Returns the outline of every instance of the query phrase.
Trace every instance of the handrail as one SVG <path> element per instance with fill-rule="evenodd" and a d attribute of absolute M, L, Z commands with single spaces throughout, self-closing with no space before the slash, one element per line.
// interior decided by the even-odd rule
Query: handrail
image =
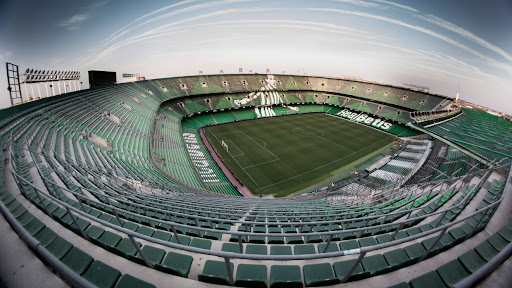
<path fill-rule="evenodd" d="M 382 215 L 369 216 L 357 218 L 334 220 L 307 222 L 286 222 L 286 224 L 280 223 L 283 226 L 302 226 L 320 224 L 338 224 L 374 220 L 380 218 L 386 218 L 390 216 L 399 215 L 403 216 L 408 215 L 410 216 L 412 212 L 423 209 L 419 207 L 403 211 L 393 212 Z M 133 206 L 144 209 L 144 211 L 150 210 L 166 214 L 167 216 L 172 215 L 196 219 L 197 220 L 217 221 L 220 219 L 211 217 L 192 215 L 160 209 L 153 207 L 129 202 L 124 200 L 113 198 L 118 202 L 124 203 Z M 90 199 L 58 184 L 42 175 L 40 175 L 42 179 L 48 181 L 53 185 L 65 190 L 74 195 L 79 200 L 85 198 L 85 202 L 90 202 L 108 207 L 109 209 L 118 211 L 122 213 L 131 213 L 129 211 L 96 201 Z M 287 219 L 291 217 L 297 219 L 316 217 L 322 217 L 347 216 L 347 214 L 326 214 L 322 215 L 309 215 L 271 216 L 274 218 L 283 218 Z M 275 225 L 275 222 L 243 221 L 238 220 L 222 219 L 223 222 L 257 225 Z M 433 187 L 398 207 L 397 209 L 406 205 L 414 201 L 428 192 L 430 194 L 435 187 Z M 93 194 L 99 194 L 99 193 L 84 187 L 79 187 Z M 191 228 L 197 230 L 201 230 L 200 227 L 186 225 L 184 228 Z M 217 214 L 229 216 L 232 214 L 214 212 Z M 442 210 L 431 214 L 432 215 L 439 214 L 446 211 Z M 460 180 L 450 186 L 456 187 L 461 180 Z M 364 212 L 358 211 L 349 214 L 359 214 Z M 156 204 L 160 206 L 167 207 L 165 204 Z M 104 194 L 100 194 L 101 197 L 109 197 Z M 276 233 L 272 236 L 283 236 Z M 206 212 L 203 210 L 195 210 L 198 212 Z M 36 166 L 39 172 L 39 166 L 36 162 Z M 379 210 L 386 210 L 390 208 L 383 208 Z M 138 213 L 132 216 L 140 216 Z M 414 219 L 422 219 L 424 218 L 418 217 Z M 462 205 L 463 201 L 457 205 Z M 147 220 L 152 220 L 149 216 Z M 470 195 L 466 195 L 466 199 Z M 350 229 L 351 231 L 355 231 L 354 229 Z M 261 236 L 261 232 L 257 234 Z M 439 183 L 442 185 L 445 183 Z"/>
<path fill-rule="evenodd" d="M 90 202 L 102 205 L 117 214 L 119 212 L 142 218 L 152 222 L 157 222 L 169 225 L 173 228 L 173 232 L 175 232 L 174 227 L 191 228 L 198 231 L 213 232 L 236 235 L 240 237 L 243 236 L 265 236 L 269 237 L 302 236 L 316 236 L 331 235 L 356 232 L 362 232 L 370 227 L 341 230 L 323 232 L 285 233 L 259 233 L 235 231 L 226 231 L 182 224 L 171 221 L 166 221 L 149 217 L 118 208 L 114 206 L 87 199 L 86 202 Z M 446 212 L 465 203 L 469 198 L 472 193 L 468 193 L 462 201 L 456 206 L 419 217 L 410 218 L 412 211 L 402 214 L 408 214 L 407 219 L 398 221 L 391 223 L 371 226 L 374 230 L 398 224 L 405 224 L 414 221 L 422 220 L 428 217 Z M 304 222 L 278 222 L 282 226 L 299 226 L 353 222 L 367 221 L 381 217 L 381 215 L 376 216 L 370 216 L 363 218 Z M 10 164 L 10 169 L 15 179 L 19 179 L 25 182 L 44 195 L 61 203 L 62 201 L 49 194 L 45 193 L 15 172 Z M 277 225 L 275 222 L 239 221 L 235 220 L 222 219 L 223 222 L 232 222 L 245 224 L 254 225 Z M 221 219 L 201 216 L 197 216 L 195 219 L 219 221 Z M 86 197 L 75 193 L 62 186 L 76 197 L 81 199 Z M 168 215 L 170 211 L 152 208 L 154 210 Z M 479 186 L 481 186 L 485 176 L 480 181 Z M 74 208 L 66 203 L 63 205 Z M 86 218 L 95 217 L 90 215 Z M 11 158 L 11 152 L 8 156 Z M 11 164 L 13 159 L 9 160 Z M 488 177 L 490 170 L 486 175 Z M 191 215 L 183 215 L 189 217 Z M 479 191 L 475 189 L 474 191 Z"/>
<path fill-rule="evenodd" d="M 15 172 L 10 170 L 19 185 L 18 179 L 34 189 L 36 193 L 43 196 L 64 207 L 76 222 L 74 213 L 129 236 L 136 237 L 154 243 L 172 248 L 198 253 L 228 258 L 263 260 L 299 260 L 329 258 L 339 256 L 357 254 L 385 248 L 400 244 L 442 231 L 446 231 L 448 227 L 453 226 L 466 220 L 496 207 L 501 203 L 504 197 L 503 194 L 497 201 L 486 206 L 462 218 L 424 232 L 415 235 L 385 243 L 375 245 L 353 250 L 346 250 L 338 252 L 334 252 L 302 255 L 258 255 L 234 253 L 235 252 L 214 251 L 168 242 L 138 233 L 95 217 L 72 206 L 42 191 L 37 187 L 19 175 Z M 283 234 L 271 233 L 255 233 L 252 235 L 265 236 L 273 236 L 277 235 L 286 236 L 307 236 L 340 234 L 340 231 L 330 231 L 328 232 L 296 233 Z M 410 219 L 405 220 L 401 220 L 385 225 L 371 226 L 375 228 L 381 228 L 386 226 L 406 224 Z M 162 223 L 181 227 L 186 226 L 181 224 L 168 221 L 163 221 Z M 226 231 L 239 236 L 239 239 L 248 232 Z M 213 232 L 219 232 L 219 230 L 197 227 L 203 230 Z M 350 229 L 350 231 L 356 231 L 367 230 L 368 226 L 364 228 Z M 76 225 L 81 232 L 85 234 L 80 226 Z M 149 218 L 139 214 L 135 214 L 143 218 Z M 432 215 L 428 215 L 420 218 L 425 218 Z M 179 239 L 178 234 L 173 235 Z M 152 221 L 158 221 L 153 218 Z"/>

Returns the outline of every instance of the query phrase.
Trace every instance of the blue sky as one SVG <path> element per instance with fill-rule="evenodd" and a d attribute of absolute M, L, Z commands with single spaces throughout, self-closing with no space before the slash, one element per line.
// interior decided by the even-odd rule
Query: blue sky
<path fill-rule="evenodd" d="M 285 1 L 249 0 L 123 1 L 119 0 L 73 1 L 42 1 L 0 0 L 0 61 L 18 64 L 21 68 L 76 70 L 82 71 L 82 82 L 87 83 L 87 70 L 107 70 L 122 73 L 139 73 L 149 78 L 197 74 L 200 69 L 206 73 L 237 72 L 239 67 L 263 73 L 267 67 L 274 73 L 308 73 L 308 75 L 349 76 L 398 85 L 409 83 L 430 87 L 430 91 L 454 97 L 460 83 L 460 98 L 512 114 L 512 1 L 508 0 L 443 0 L 417 1 L 395 0 L 345 0 Z M 0 72 L 0 108 L 9 105 L 5 71 L 3 67 Z"/>

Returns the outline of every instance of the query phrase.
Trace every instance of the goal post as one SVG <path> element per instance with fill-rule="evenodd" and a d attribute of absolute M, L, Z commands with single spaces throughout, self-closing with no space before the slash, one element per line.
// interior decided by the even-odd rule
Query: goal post
<path fill-rule="evenodd" d="M 223 147 L 224 147 L 227 152 L 229 152 L 229 148 L 227 144 L 226 144 L 224 140 L 222 140 L 221 143 Z"/>

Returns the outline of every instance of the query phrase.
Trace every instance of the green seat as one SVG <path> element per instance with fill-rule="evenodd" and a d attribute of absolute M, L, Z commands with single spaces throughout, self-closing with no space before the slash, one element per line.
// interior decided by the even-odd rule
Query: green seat
<path fill-rule="evenodd" d="M 342 281 L 353 266 L 356 262 L 358 260 L 354 259 L 350 259 L 352 260 L 347 260 L 339 262 L 334 262 L 333 267 L 334 271 L 337 278 Z M 358 280 L 363 279 L 369 276 L 371 274 L 367 271 L 364 271 L 362 268 L 361 263 L 358 263 L 355 269 L 348 279 L 347 281 L 354 281 Z"/>
<path fill-rule="evenodd" d="M 448 231 L 448 232 L 454 239 L 455 243 L 459 243 L 463 241 L 468 235 L 461 227 L 457 227 Z"/>
<path fill-rule="evenodd" d="M 450 287 L 452 286 L 463 279 L 469 275 L 461 264 L 457 259 L 455 259 L 443 265 L 437 269 L 436 270 L 439 275 L 446 285 Z"/>
<path fill-rule="evenodd" d="M 489 261 L 495 256 L 499 253 L 488 241 L 484 241 L 475 247 L 474 249 L 482 258 L 483 259 L 488 262 Z"/>
<path fill-rule="evenodd" d="M 190 244 L 191 240 L 191 238 L 186 236 L 180 235 L 176 235 L 172 237 L 170 242 L 178 244 L 177 238 L 178 240 L 178 237 L 182 245 L 188 246 Z"/>
<path fill-rule="evenodd" d="M 52 241 L 46 248 L 49 252 L 53 254 L 56 258 L 60 259 L 64 257 L 73 246 L 73 245 L 64 239 L 60 237 L 58 237 Z"/>
<path fill-rule="evenodd" d="M 154 234 L 155 231 L 151 228 L 144 226 L 140 226 L 138 230 L 136 232 L 143 235 L 150 237 Z"/>
<path fill-rule="evenodd" d="M 24 213 L 16 219 L 19 224 L 23 226 L 27 225 L 30 221 L 34 220 L 36 218 L 31 214 L 32 213 L 26 212 Z"/>
<path fill-rule="evenodd" d="M 506 226 L 505 226 L 501 228 L 497 233 L 505 239 L 506 241 L 511 242 L 512 242 L 512 229 L 510 227 Z M 512 223 L 512 221 L 509 221 L 509 223 Z"/>
<path fill-rule="evenodd" d="M 331 265 L 327 263 L 323 263 L 321 264 L 312 264 L 303 266 L 304 277 L 304 281 L 307 287 L 313 287 L 330 285 L 339 284 L 339 279 L 335 277 Z"/>
<path fill-rule="evenodd" d="M 292 255 L 292 250 L 290 246 L 271 246 L 270 249 L 270 255 Z"/>
<path fill-rule="evenodd" d="M 393 235 L 390 234 L 382 234 L 384 235 L 380 235 L 376 237 L 375 236 L 376 241 L 380 244 L 386 243 L 390 241 L 391 240 L 391 236 Z"/>
<path fill-rule="evenodd" d="M 139 225 L 136 224 L 131 222 L 125 222 L 123 226 L 123 227 L 132 231 L 135 232 L 139 229 Z"/>
<path fill-rule="evenodd" d="M 160 264 L 162 260 L 166 253 L 163 249 L 158 248 L 147 245 L 146 245 L 142 247 L 142 252 L 144 255 L 152 265 Z M 138 263 L 143 264 L 141 265 L 146 265 L 143 259 L 140 254 L 136 257 Z"/>
<path fill-rule="evenodd" d="M 378 254 L 370 256 L 366 256 L 362 259 L 361 263 L 363 267 L 364 270 L 370 272 L 371 276 L 378 275 L 386 272 L 390 270 L 390 266 L 389 265 L 382 254 Z"/>
<path fill-rule="evenodd" d="M 236 279 L 235 284 L 237 286 L 242 287 L 267 288 L 267 267 L 264 265 L 240 264 L 237 267 Z"/>
<path fill-rule="evenodd" d="M 294 248 L 294 254 L 297 255 L 315 254 L 316 252 L 314 245 L 309 245 L 305 244 L 307 245 L 295 245 Z"/>
<path fill-rule="evenodd" d="M 79 230 L 74 223 L 73 220 L 69 214 L 67 214 L 61 218 L 64 223 L 70 228 L 78 232 Z M 78 217 L 77 218 L 77 214 L 75 214 L 73 215 L 77 223 L 82 229 L 83 231 L 87 229 L 91 224 L 90 222 L 85 220 L 85 219 Z"/>
<path fill-rule="evenodd" d="M 249 236 L 249 241 L 248 241 L 249 243 L 258 244 L 265 244 L 266 238 L 265 236 Z"/>
<path fill-rule="evenodd" d="M 191 256 L 173 252 L 168 252 L 162 264 L 158 264 L 155 266 L 157 270 L 163 271 L 168 273 L 174 275 L 180 276 L 185 278 L 188 277 L 189 272 L 193 261 L 193 257 Z"/>
<path fill-rule="evenodd" d="M 341 251 L 354 249 L 358 249 L 359 247 L 358 242 L 355 240 L 350 240 L 346 241 L 343 241 L 339 243 L 339 246 Z"/>
<path fill-rule="evenodd" d="M 25 230 L 31 235 L 34 236 L 46 227 L 46 225 L 42 223 L 39 219 L 35 218 L 28 223 L 24 226 Z"/>
<path fill-rule="evenodd" d="M 495 234 L 488 238 L 487 240 L 492 246 L 494 248 L 498 251 L 501 251 L 510 243 L 496 232 Z"/>
<path fill-rule="evenodd" d="M 119 235 L 109 231 L 105 231 L 98 239 L 98 240 L 102 245 L 106 247 L 107 246 L 114 247 L 121 241 L 122 237 Z"/>
<path fill-rule="evenodd" d="M 304 242 L 304 240 L 302 236 L 288 236 L 290 237 L 286 237 L 286 244 L 303 244 Z"/>
<path fill-rule="evenodd" d="M 223 243 L 221 251 L 228 252 L 236 253 L 240 253 L 240 249 L 239 244 L 231 243 Z"/>
<path fill-rule="evenodd" d="M 41 244 L 42 246 L 47 247 L 51 242 L 55 240 L 58 236 L 54 231 L 47 227 L 45 227 L 35 235 L 34 234 L 34 238 L 38 240 Z"/>
<path fill-rule="evenodd" d="M 447 287 L 444 283 L 442 279 L 440 277 L 435 271 L 432 271 L 427 273 L 413 279 L 409 282 L 409 285 L 413 288 L 427 288 L 438 287 L 442 288 L 443 287 Z"/>
<path fill-rule="evenodd" d="M 247 245 L 245 249 L 246 250 L 245 252 L 246 254 L 263 255 L 267 255 L 267 246 L 263 245 Z"/>
<path fill-rule="evenodd" d="M 211 248 L 211 244 L 212 244 L 210 240 L 194 238 L 194 240 L 193 238 L 190 244 L 190 247 L 195 247 L 197 248 L 209 250 Z"/>
<path fill-rule="evenodd" d="M 330 243 L 326 252 L 327 253 L 334 252 L 338 252 L 340 251 L 338 247 L 335 243 Z M 327 244 L 328 243 L 321 243 L 317 245 L 318 253 L 324 253 L 325 248 Z"/>
<path fill-rule="evenodd" d="M 120 279 L 116 286 L 114 287 L 119 288 L 156 288 L 156 286 L 145 281 L 139 279 L 128 274 L 124 274 Z"/>
<path fill-rule="evenodd" d="M 134 256 L 137 254 L 137 250 L 135 246 L 134 246 L 129 238 L 123 238 L 115 247 L 117 251 L 120 251 L 123 255 L 121 256 Z M 139 247 L 141 246 L 139 242 Z"/>
<path fill-rule="evenodd" d="M 484 265 L 486 264 L 486 261 L 475 252 L 475 250 L 469 250 L 460 256 L 458 258 L 459 261 L 465 269 L 471 273 L 473 273 L 479 269 Z"/>
<path fill-rule="evenodd" d="M 412 261 L 416 261 L 420 259 L 426 252 L 426 250 L 421 243 L 415 243 L 411 245 L 405 247 L 404 250 L 411 260 Z"/>
<path fill-rule="evenodd" d="M 198 280 L 202 282 L 223 285 L 230 285 L 229 280 L 228 272 L 227 271 L 225 262 L 219 261 L 207 260 L 203 269 L 202 273 L 198 275 Z M 234 267 L 233 263 L 230 263 L 232 273 L 234 271 Z"/>
<path fill-rule="evenodd" d="M 422 232 L 418 227 L 412 227 L 414 228 L 407 229 L 406 232 L 408 236 L 411 236 L 419 234 Z"/>
<path fill-rule="evenodd" d="M 94 260 L 93 258 L 81 250 L 73 246 L 66 255 L 61 259 L 62 263 L 78 274 L 80 275 L 84 273 Z"/>
<path fill-rule="evenodd" d="M 284 241 L 284 237 L 268 237 L 267 242 L 269 244 L 282 244 L 286 243 Z"/>
<path fill-rule="evenodd" d="M 360 247 L 364 247 L 373 246 L 378 244 L 374 237 L 369 237 L 367 238 L 363 238 L 358 241 Z"/>
<path fill-rule="evenodd" d="M 156 230 L 152 237 L 163 241 L 168 241 L 172 238 L 172 234 L 170 233 L 158 230 Z"/>
<path fill-rule="evenodd" d="M 384 253 L 383 255 L 385 259 L 392 269 L 399 269 L 404 267 L 412 263 L 412 261 L 403 249 L 399 248 L 396 249 L 391 251 L 389 251 Z"/>
<path fill-rule="evenodd" d="M 218 240 L 218 241 L 222 240 L 222 234 L 217 232 L 209 232 L 211 231 L 207 232 L 203 235 L 203 238 L 208 239 L 214 240 Z"/>
<path fill-rule="evenodd" d="M 83 276 L 83 278 L 100 288 L 110 288 L 114 287 L 114 286 L 121 275 L 119 271 L 100 261 L 96 261 L 92 263 Z"/>
<path fill-rule="evenodd" d="M 270 275 L 270 288 L 278 288 L 282 287 L 291 288 L 303 288 L 301 273 L 299 265 L 272 265 Z"/>
<path fill-rule="evenodd" d="M 253 228 L 253 233 L 266 233 L 267 231 L 266 226 L 260 225 L 255 225 Z"/>
<path fill-rule="evenodd" d="M 91 240 L 96 243 L 98 243 L 98 240 L 105 231 L 103 228 L 93 225 L 91 225 L 85 232 L 85 233 L 89 238 Z"/>

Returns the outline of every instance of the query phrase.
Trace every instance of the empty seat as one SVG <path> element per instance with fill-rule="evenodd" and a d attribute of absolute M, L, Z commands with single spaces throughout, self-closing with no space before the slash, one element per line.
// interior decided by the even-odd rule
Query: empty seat
<path fill-rule="evenodd" d="M 114 286 L 121 275 L 119 271 L 100 261 L 94 261 L 89 267 L 83 276 L 87 280 L 93 284 L 100 288 L 110 288 L 114 287 Z"/>
<path fill-rule="evenodd" d="M 294 248 L 294 254 L 297 255 L 315 254 L 316 252 L 314 245 L 309 245 L 305 244 L 307 245 L 295 245 Z"/>
<path fill-rule="evenodd" d="M 113 233 L 109 231 L 105 231 L 98 239 L 99 243 L 100 243 L 104 246 L 107 246 L 114 247 L 120 242 L 122 238 L 120 235 Z"/>
<path fill-rule="evenodd" d="M 166 253 L 163 249 L 158 248 L 147 245 L 146 245 L 142 248 L 142 252 L 149 262 L 153 265 L 160 264 L 162 260 Z M 143 265 L 146 265 L 143 259 L 140 254 L 135 258 L 131 258 L 134 260 L 139 263 Z"/>
<path fill-rule="evenodd" d="M 193 261 L 193 257 L 191 256 L 173 252 L 168 252 L 162 264 L 155 264 L 156 269 L 175 275 L 187 278 Z"/>
<path fill-rule="evenodd" d="M 436 269 L 437 272 L 446 285 L 450 287 L 452 286 L 463 279 L 469 275 L 464 268 L 457 259 L 456 259 L 447 263 Z"/>
<path fill-rule="evenodd" d="M 267 246 L 259 245 L 247 245 L 245 249 L 246 250 L 245 253 L 247 254 L 266 255 L 267 255 Z"/>
<path fill-rule="evenodd" d="M 58 237 L 50 243 L 46 248 L 49 252 L 53 254 L 56 258 L 60 259 L 64 257 L 73 246 L 73 245 L 64 239 L 60 237 Z"/>
<path fill-rule="evenodd" d="M 392 269 L 399 269 L 405 267 L 405 266 L 410 264 L 413 262 L 405 252 L 402 248 L 398 248 L 397 249 L 390 251 L 384 253 L 383 255 L 385 259 Z"/>
<path fill-rule="evenodd" d="M 195 247 L 197 248 L 209 250 L 211 247 L 211 242 L 210 240 L 194 238 L 191 242 L 190 245 L 191 247 Z"/>
<path fill-rule="evenodd" d="M 481 256 L 474 251 L 476 250 L 470 250 L 458 257 L 459 262 L 460 262 L 465 269 L 471 273 L 473 273 L 479 269 L 484 265 L 486 264 L 486 261 L 480 257 Z"/>
<path fill-rule="evenodd" d="M 299 288 L 303 287 L 302 278 L 300 268 L 298 265 L 272 265 L 271 269 L 270 278 L 270 288 L 274 288 L 287 287 L 293 288 L 295 287 Z"/>
<path fill-rule="evenodd" d="M 203 282 L 222 285 L 229 285 L 229 278 L 225 262 L 219 261 L 207 260 L 203 269 L 202 273 L 198 275 L 198 280 Z M 234 267 L 233 263 L 230 263 L 232 273 L 234 271 Z"/>
<path fill-rule="evenodd" d="M 270 249 L 270 255 L 292 255 L 292 250 L 290 246 L 271 246 Z"/>
<path fill-rule="evenodd" d="M 339 279 L 336 278 L 333 272 L 331 264 L 326 263 L 320 264 L 312 264 L 303 266 L 304 278 L 305 285 L 308 287 L 324 286 L 329 285 L 333 285 L 339 283 Z"/>
<path fill-rule="evenodd" d="M 75 247 L 72 247 L 65 256 L 61 259 L 62 263 L 67 266 L 76 273 L 80 275 L 84 273 L 94 260 L 91 256 L 79 249 Z"/>
<path fill-rule="evenodd" d="M 440 277 L 435 271 L 432 271 L 427 273 L 413 279 L 409 282 L 409 285 L 413 288 L 420 288 L 443 287 L 447 287 L 444 283 L 442 279 Z"/>
<path fill-rule="evenodd" d="M 156 288 L 156 286 L 152 284 L 145 281 L 139 279 L 128 274 L 124 274 L 119 280 L 119 281 L 115 287 L 118 288 Z"/>
<path fill-rule="evenodd" d="M 338 252 L 340 251 L 338 247 L 335 243 L 330 243 L 326 251 L 326 253 L 334 252 Z M 317 245 L 318 253 L 324 253 L 325 248 L 327 245 L 327 243 L 321 243 Z"/>
<path fill-rule="evenodd" d="M 52 241 L 58 237 L 58 236 L 54 231 L 47 227 L 45 227 L 35 235 L 34 236 L 41 244 L 41 245 L 45 247 L 49 245 Z"/>
<path fill-rule="evenodd" d="M 385 273 L 390 270 L 390 269 L 389 265 L 385 259 L 382 254 L 378 254 L 370 256 L 366 256 L 362 259 L 361 263 L 363 267 L 364 270 L 370 272 L 371 276 L 378 275 L 384 273 Z"/>
<path fill-rule="evenodd" d="M 267 288 L 267 267 L 264 265 L 240 264 L 237 267 L 237 269 L 235 285 L 241 287 L 246 287 Z"/>
<path fill-rule="evenodd" d="M 239 244 L 229 243 L 223 243 L 221 251 L 227 252 L 240 253 L 240 249 Z"/>
<path fill-rule="evenodd" d="M 339 262 L 335 262 L 333 265 L 333 268 L 336 276 L 339 280 L 343 281 L 343 280 L 352 268 L 356 262 L 356 259 L 350 259 L 352 260 L 347 260 Z M 354 281 L 362 279 L 368 277 L 371 273 L 367 271 L 364 271 L 361 265 L 361 263 L 358 263 L 355 269 L 348 279 L 347 281 Z"/>

